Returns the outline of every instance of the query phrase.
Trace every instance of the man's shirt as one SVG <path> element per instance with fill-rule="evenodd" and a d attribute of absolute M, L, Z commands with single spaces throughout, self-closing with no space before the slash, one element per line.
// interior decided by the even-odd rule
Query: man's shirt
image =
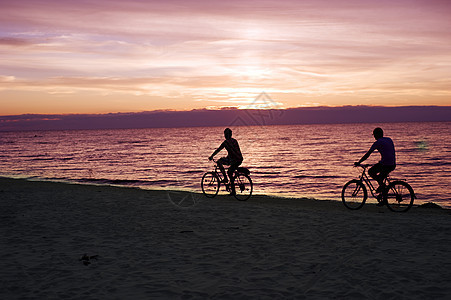
<path fill-rule="evenodd" d="M 384 165 L 396 165 L 395 150 L 394 144 L 391 138 L 387 137 L 382 137 L 380 138 L 374 142 L 369 151 L 372 152 L 377 149 L 381 156 L 380 164 Z"/>
<path fill-rule="evenodd" d="M 226 149 L 228 153 L 228 157 L 230 158 L 232 162 L 241 162 L 243 161 L 243 157 L 238 143 L 236 139 L 232 138 L 231 138 L 224 140 L 224 141 L 219 148 L 220 149 L 226 148 L 224 149 Z"/>

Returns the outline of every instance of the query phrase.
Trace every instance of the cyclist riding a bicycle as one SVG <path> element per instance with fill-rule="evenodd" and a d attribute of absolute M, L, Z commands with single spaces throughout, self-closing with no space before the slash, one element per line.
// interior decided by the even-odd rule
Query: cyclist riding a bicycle
<path fill-rule="evenodd" d="M 234 171 L 242 164 L 243 158 L 237 139 L 232 138 L 232 131 L 229 127 L 224 130 L 224 135 L 225 139 L 217 149 L 213 153 L 209 158 L 211 161 L 215 155 L 219 153 L 222 149 L 226 149 L 228 153 L 228 157 L 223 157 L 218 160 L 217 163 L 223 175 L 224 179 L 224 183 L 228 183 L 228 178 L 229 177 L 232 182 L 233 178 Z M 235 193 L 235 189 L 233 181 L 231 185 L 232 190 L 231 194 L 233 195 Z M 228 177 L 227 177 L 225 170 L 224 165 L 229 165 L 228 173 Z"/>
<path fill-rule="evenodd" d="M 394 144 L 391 138 L 383 136 L 383 131 L 380 127 L 373 129 L 373 135 L 376 140 L 365 155 L 357 162 L 353 164 L 357 166 L 368 158 L 374 150 L 378 150 L 381 156 L 381 160 L 376 164 L 369 169 L 368 172 L 369 175 L 378 182 L 379 186 L 376 191 L 379 193 L 383 191 L 385 187 L 384 180 L 388 175 L 392 171 L 396 168 L 396 164 L 395 149 Z"/>

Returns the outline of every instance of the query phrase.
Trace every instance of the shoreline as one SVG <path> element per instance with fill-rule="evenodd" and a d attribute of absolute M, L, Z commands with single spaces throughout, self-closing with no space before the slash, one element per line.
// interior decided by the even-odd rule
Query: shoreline
<path fill-rule="evenodd" d="M 152 192 L 160 192 L 162 191 L 168 193 L 172 192 L 177 193 L 186 193 L 196 195 L 196 197 L 204 197 L 201 191 L 196 191 L 192 189 L 181 187 L 160 187 L 136 185 L 131 184 L 129 185 L 124 184 L 102 183 L 100 179 L 98 184 L 97 181 L 61 179 L 48 179 L 35 176 L 29 177 L 0 175 L 0 180 L 6 179 L 21 180 L 32 182 L 44 182 L 62 184 L 87 186 L 110 187 L 129 189 L 135 189 Z M 312 197 L 302 197 L 286 194 L 279 196 L 275 194 L 254 193 L 250 199 L 265 198 L 281 201 L 310 201 L 330 203 L 343 205 L 341 200 L 325 199 L 319 199 Z M 424 201 L 424 203 L 418 204 L 414 202 L 413 206 L 409 211 L 416 208 L 429 209 L 437 209 L 446 210 L 451 212 L 451 207 L 442 206 L 434 202 Z M 369 206 L 375 206 L 375 199 L 369 197 L 363 208 L 361 210 Z M 228 196 L 222 191 L 217 195 L 220 197 Z"/>
<path fill-rule="evenodd" d="M 121 298 L 147 299 L 152 298 L 303 298 L 313 299 L 334 298 L 359 299 L 390 298 L 422 299 L 426 298 L 445 299 L 451 292 L 451 259 L 448 254 L 451 243 L 450 210 L 413 207 L 409 212 L 400 214 L 370 204 L 357 211 L 349 211 L 340 202 L 308 199 L 278 199 L 260 194 L 243 203 L 227 196 L 221 196 L 211 199 L 189 192 L 144 190 L 132 187 L 119 187 L 34 181 L 0 178 L 0 254 L 3 258 L 0 267 L 0 297 L 5 299 L 18 298 L 66 298 L 70 299 Z"/>

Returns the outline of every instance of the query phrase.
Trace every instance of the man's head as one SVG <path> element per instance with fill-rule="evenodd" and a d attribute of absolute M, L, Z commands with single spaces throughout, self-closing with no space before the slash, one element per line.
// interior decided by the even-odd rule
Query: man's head
<path fill-rule="evenodd" d="M 227 140 L 228 139 L 232 137 L 232 130 L 230 128 L 226 128 L 224 131 L 224 136 Z"/>
<path fill-rule="evenodd" d="M 383 130 L 380 128 L 378 127 L 373 130 L 373 135 L 376 140 L 382 137 L 383 137 Z"/>

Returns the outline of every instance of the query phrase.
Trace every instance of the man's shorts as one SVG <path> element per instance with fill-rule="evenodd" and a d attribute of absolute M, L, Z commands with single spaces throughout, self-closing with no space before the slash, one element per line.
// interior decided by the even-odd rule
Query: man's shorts
<path fill-rule="evenodd" d="M 231 165 L 231 161 L 229 157 L 222 157 L 217 161 L 224 165 Z"/>
<path fill-rule="evenodd" d="M 370 168 L 369 173 L 375 174 L 379 174 L 382 178 L 386 178 L 390 172 L 394 170 L 396 167 L 396 165 L 382 165 L 381 163 L 377 163 Z"/>
<path fill-rule="evenodd" d="M 218 160 L 218 162 L 219 162 L 224 165 L 234 166 L 235 168 L 239 166 L 240 164 L 241 166 L 242 161 L 235 162 L 233 161 L 228 157 L 223 157 Z"/>

